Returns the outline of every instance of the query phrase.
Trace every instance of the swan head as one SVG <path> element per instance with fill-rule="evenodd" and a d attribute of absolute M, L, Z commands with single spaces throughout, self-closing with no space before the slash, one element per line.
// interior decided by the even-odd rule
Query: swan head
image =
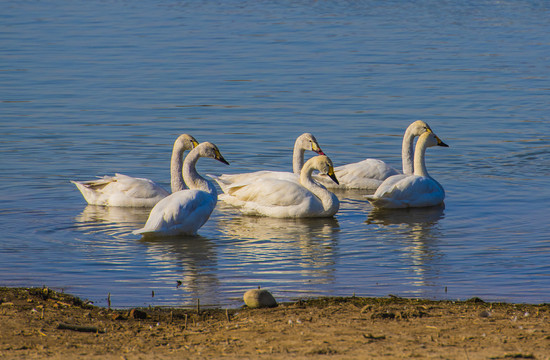
<path fill-rule="evenodd" d="M 427 132 L 434 134 L 435 138 L 436 140 L 437 138 L 437 143 L 433 145 L 428 145 L 431 146 L 439 146 L 448 147 L 448 145 L 443 142 L 438 138 L 430 127 L 427 123 L 421 120 L 417 120 L 410 125 L 408 129 L 412 132 L 413 135 L 418 136 L 419 136 Z"/>
<path fill-rule="evenodd" d="M 432 131 L 429 125 L 425 122 L 421 120 L 417 120 L 409 125 L 408 130 L 415 136 L 419 136 L 428 131 Z"/>
<path fill-rule="evenodd" d="M 420 136 L 419 141 L 425 141 L 426 145 L 426 147 L 439 146 L 446 147 L 450 147 L 442 141 L 437 135 L 430 130 L 426 132 Z"/>
<path fill-rule="evenodd" d="M 185 150 L 191 150 L 195 148 L 195 147 L 199 145 L 198 141 L 192 136 L 188 134 L 181 134 L 175 141 L 175 146 L 176 146 Z"/>
<path fill-rule="evenodd" d="M 297 138 L 295 145 L 295 147 L 305 150 L 313 151 L 320 155 L 325 155 L 323 151 L 321 149 L 315 137 L 310 133 L 304 133 Z"/>
<path fill-rule="evenodd" d="M 201 157 L 209 157 L 217 160 L 227 165 L 229 165 L 229 163 L 224 159 L 216 145 L 212 143 L 208 142 L 203 142 L 197 146 L 195 150 L 197 150 L 199 153 Z"/>
<path fill-rule="evenodd" d="M 307 161 L 312 162 L 311 167 L 319 171 L 321 174 L 329 176 L 335 183 L 339 185 L 339 182 L 336 177 L 333 164 L 331 160 L 328 156 L 324 155 L 319 155 Z"/>

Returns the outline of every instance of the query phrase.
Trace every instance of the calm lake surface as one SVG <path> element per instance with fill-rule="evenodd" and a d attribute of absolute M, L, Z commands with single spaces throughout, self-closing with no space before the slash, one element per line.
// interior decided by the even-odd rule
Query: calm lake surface
<path fill-rule="evenodd" d="M 316 296 L 398 296 L 434 299 L 465 299 L 476 296 L 485 300 L 535 303 L 550 302 L 550 3 L 545 1 L 194 1 L 106 1 L 26 1 L 3 3 L 0 20 L 0 286 L 49 286 L 106 306 L 108 292 L 114 307 L 152 305 L 188 306 L 192 305 L 239 306 L 245 290 L 259 286 L 270 290 L 279 301 Z M 246 217 L 221 202 L 197 236 L 145 241 L 130 233 L 144 224 L 149 210 L 90 207 L 69 180 L 87 180 L 115 172 L 153 179 L 169 190 L 169 160 L 173 141 L 181 132 L 217 144 L 230 166 L 205 158 L 198 163 L 200 173 L 239 173 L 267 169 L 290 170 L 294 139 L 303 132 L 312 132 L 336 166 L 370 157 L 381 159 L 400 169 L 401 139 L 406 127 L 417 118 L 426 121 L 449 147 L 427 149 L 427 168 L 446 190 L 445 208 L 382 212 L 374 210 L 359 192 L 339 193 L 342 207 L 334 218 L 296 221 Z"/>

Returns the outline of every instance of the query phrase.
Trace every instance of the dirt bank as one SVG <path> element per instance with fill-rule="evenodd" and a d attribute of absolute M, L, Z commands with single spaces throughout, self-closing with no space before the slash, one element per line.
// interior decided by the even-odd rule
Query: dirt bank
<path fill-rule="evenodd" d="M 91 306 L 72 296 L 45 289 L 0 288 L 0 358 L 5 359 L 74 359 L 78 358 L 95 359 L 220 359 L 289 359 L 324 358 L 339 359 L 388 359 L 411 358 L 450 359 L 550 359 L 550 305 L 537 305 L 486 303 L 478 299 L 460 302 L 414 300 L 399 298 L 326 298 L 282 304 L 273 309 L 201 309 L 199 314 L 196 310 L 168 309 L 151 309 L 113 310 Z"/>

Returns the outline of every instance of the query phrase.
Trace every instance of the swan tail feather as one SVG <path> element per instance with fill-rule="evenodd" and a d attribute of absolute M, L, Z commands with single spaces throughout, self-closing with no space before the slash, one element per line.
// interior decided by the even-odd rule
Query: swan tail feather
<path fill-rule="evenodd" d="M 87 203 L 93 205 L 103 205 L 99 199 L 99 196 L 95 188 L 91 187 L 92 186 L 87 185 L 87 182 L 82 182 L 74 181 L 70 180 L 70 182 L 74 184 L 80 192 L 84 198 Z"/>

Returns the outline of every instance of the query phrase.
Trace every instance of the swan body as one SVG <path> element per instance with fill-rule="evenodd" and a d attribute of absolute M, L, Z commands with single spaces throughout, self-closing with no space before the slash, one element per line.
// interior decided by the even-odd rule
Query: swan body
<path fill-rule="evenodd" d="M 425 164 L 425 152 L 427 147 L 436 146 L 449 147 L 444 143 L 430 130 L 420 136 L 416 145 L 414 157 L 414 174 L 410 175 L 405 174 L 395 175 L 387 179 L 381 184 L 373 195 L 366 196 L 367 200 L 376 207 L 381 208 L 398 208 L 421 207 L 440 205 L 443 201 L 445 197 L 445 192 L 442 186 L 436 180 L 429 176 Z"/>
<path fill-rule="evenodd" d="M 296 139 L 293 152 L 293 172 L 275 171 L 266 170 L 248 173 L 236 174 L 223 174 L 219 176 L 212 175 L 208 175 L 216 181 L 224 193 L 229 188 L 238 184 L 244 184 L 269 178 L 298 182 L 300 177 L 300 172 L 304 164 L 304 157 L 305 151 L 313 151 L 320 155 L 324 155 L 315 137 L 309 133 L 304 133 Z"/>
<path fill-rule="evenodd" d="M 359 162 L 339 166 L 335 168 L 335 173 L 339 181 L 339 186 L 324 176 L 314 176 L 314 179 L 329 189 L 353 189 L 376 190 L 386 178 L 400 174 L 398 170 L 377 159 L 371 159 L 369 158 Z M 417 120 L 408 126 L 403 137 L 402 148 L 402 160 L 403 174 L 413 174 L 413 148 L 414 138 L 431 129 L 428 124 L 421 120 Z"/>
<path fill-rule="evenodd" d="M 93 205 L 128 207 L 152 207 L 158 202 L 170 194 L 170 193 L 151 180 L 143 178 L 138 178 L 116 173 L 115 176 L 104 176 L 95 180 L 81 182 L 75 181 L 71 181 L 79 190 L 88 204 Z M 185 185 L 182 175 L 182 163 L 184 151 L 193 149 L 198 143 L 193 137 L 187 134 L 183 134 L 178 137 L 174 143 L 171 161 L 171 188 L 173 192 L 184 189 Z"/>
<path fill-rule="evenodd" d="M 240 209 L 246 215 L 259 215 L 280 218 L 331 217 L 339 210 L 339 200 L 335 195 L 322 186 L 312 180 L 312 171 L 317 170 L 328 175 L 333 181 L 338 182 L 334 174 L 334 169 L 331 161 L 325 154 L 308 159 L 301 172 L 300 183 L 294 181 L 277 178 L 262 178 L 255 181 L 236 185 L 226 188 L 225 194 L 220 195 L 220 199 Z"/>
<path fill-rule="evenodd" d="M 213 183 L 200 176 L 196 170 L 196 163 L 200 157 L 209 157 L 229 165 L 214 144 L 206 142 L 200 144 L 189 153 L 183 164 L 183 177 L 189 188 L 175 192 L 158 202 L 153 208 L 144 227 L 132 232 L 136 234 L 141 234 L 145 236 L 154 235 L 195 235 L 200 227 L 208 220 L 217 203 L 217 192 Z"/>
<path fill-rule="evenodd" d="M 343 165 L 335 168 L 335 173 L 340 183 L 340 185 L 331 182 L 323 176 L 314 176 L 314 179 L 324 185 L 325 187 L 333 189 L 359 189 L 372 190 L 377 189 L 380 184 L 386 179 L 391 176 L 399 174 L 399 171 L 388 165 L 381 160 L 368 158 L 362 161 L 350 164 Z"/>
<path fill-rule="evenodd" d="M 170 194 L 170 193 L 151 180 L 144 178 L 137 178 L 117 173 L 115 176 L 105 176 L 96 180 L 82 182 L 72 181 L 80 191 L 88 204 L 94 205 L 128 207 L 152 207 L 159 201 Z"/>

